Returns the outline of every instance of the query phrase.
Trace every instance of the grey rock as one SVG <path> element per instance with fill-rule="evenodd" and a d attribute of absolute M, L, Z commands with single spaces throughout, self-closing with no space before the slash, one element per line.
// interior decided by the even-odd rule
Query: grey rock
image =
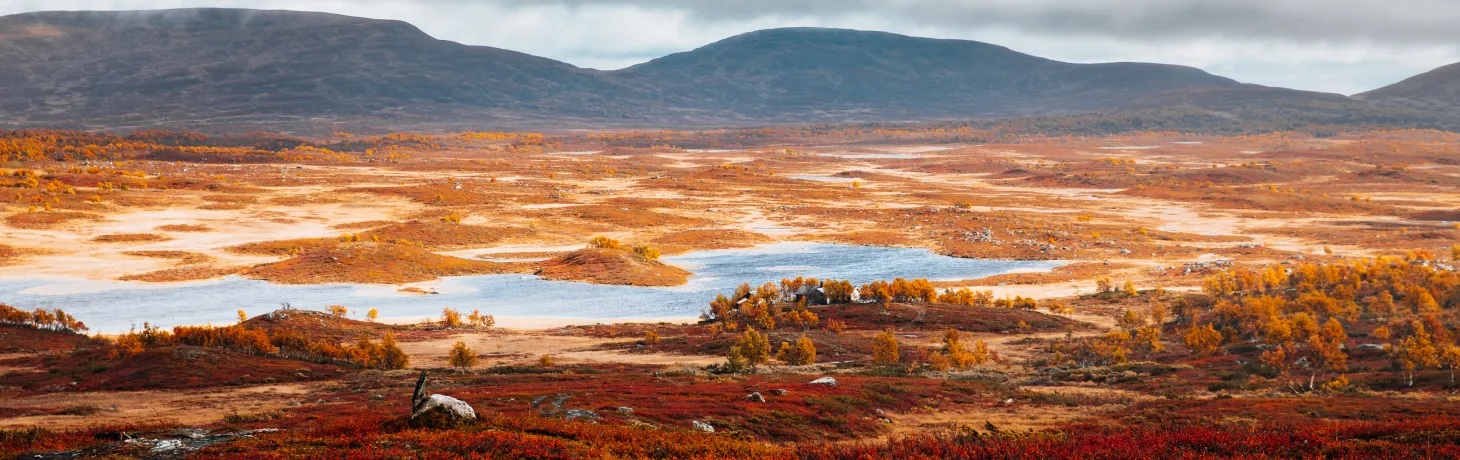
<path fill-rule="evenodd" d="M 820 385 L 837 386 L 837 383 L 835 379 L 831 377 L 822 377 L 809 382 L 809 384 L 814 385 Z"/>
<path fill-rule="evenodd" d="M 419 406 L 412 415 L 413 418 L 427 412 L 439 407 L 460 418 L 475 419 L 476 415 L 474 409 L 467 403 L 458 399 L 448 396 L 437 394 L 433 394 L 424 401 Z"/>

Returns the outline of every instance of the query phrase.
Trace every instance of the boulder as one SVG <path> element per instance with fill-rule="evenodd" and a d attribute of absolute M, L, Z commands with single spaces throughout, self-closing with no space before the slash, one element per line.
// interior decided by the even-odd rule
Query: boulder
<path fill-rule="evenodd" d="M 776 395 L 781 396 L 785 395 L 789 393 L 789 391 L 784 389 L 774 389 L 770 391 Z"/>
<path fill-rule="evenodd" d="M 476 415 L 474 409 L 467 403 L 453 397 L 434 393 L 417 406 L 412 415 L 413 418 L 421 415 L 437 408 L 442 408 L 448 413 L 464 419 L 475 419 Z"/>
<path fill-rule="evenodd" d="M 428 398 L 425 394 L 427 375 L 426 371 L 422 370 L 417 381 L 412 397 L 412 419 L 440 408 L 440 412 L 462 419 L 476 419 L 475 410 L 467 403 L 456 398 L 438 394 L 432 394 Z"/>
<path fill-rule="evenodd" d="M 752 392 L 747 396 L 747 400 L 754 402 L 758 402 L 762 403 L 767 401 L 759 392 Z"/>
<path fill-rule="evenodd" d="M 809 382 L 809 384 L 814 385 L 820 385 L 837 386 L 837 383 L 835 379 L 831 377 L 822 377 Z"/>
<path fill-rule="evenodd" d="M 714 433 L 715 431 L 714 427 L 707 423 L 702 422 L 698 421 L 691 421 L 694 428 L 702 431 L 710 433 Z"/>

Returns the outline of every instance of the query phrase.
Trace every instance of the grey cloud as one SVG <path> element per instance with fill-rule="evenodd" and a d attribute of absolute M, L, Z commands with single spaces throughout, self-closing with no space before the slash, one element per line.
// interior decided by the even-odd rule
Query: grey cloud
<path fill-rule="evenodd" d="M 1454 43 L 1460 40 L 1460 5 L 1453 0 L 1396 0 L 1388 1 L 1318 0 L 1000 0 L 971 1 L 941 0 L 689 0 L 558 0 L 562 4 L 575 6 L 598 5 L 630 6 L 688 12 L 703 21 L 791 15 L 832 16 L 848 12 L 873 13 L 886 18 L 903 18 L 931 25 L 974 28 L 1000 26 L 1063 34 L 1071 33 L 1129 37 L 1170 38 L 1218 35 L 1250 38 L 1257 37 L 1303 40 L 1362 40 L 1386 42 Z M 507 0 L 503 4 L 525 6 L 543 3 Z"/>

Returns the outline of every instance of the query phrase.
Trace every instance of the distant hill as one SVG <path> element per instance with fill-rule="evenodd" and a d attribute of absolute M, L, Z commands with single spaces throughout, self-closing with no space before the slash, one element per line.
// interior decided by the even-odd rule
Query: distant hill
<path fill-rule="evenodd" d="M 888 33 L 836 29 L 788 28 L 753 32 L 725 39 L 691 51 L 671 55 L 613 73 L 659 92 L 667 103 L 709 111 L 724 111 L 746 117 L 789 121 L 808 118 L 859 119 L 1007 116 L 1100 110 L 1115 108 L 1142 95 L 1179 88 L 1237 85 L 1235 81 L 1188 67 L 1139 63 L 1071 64 L 1019 53 L 1000 46 L 971 41 L 918 38 Z"/>
<path fill-rule="evenodd" d="M 527 113 L 551 117 L 620 117 L 626 105 L 607 102 L 624 98 L 629 90 L 597 72 L 513 51 L 436 40 L 407 23 L 316 13 L 214 9 L 194 9 L 139 12 L 48 12 L 0 17 L 0 111 L 6 119 L 33 122 L 78 119 L 107 126 L 137 120 L 170 121 L 252 119 L 307 120 L 314 117 L 338 118 L 366 115 L 389 117 L 423 115 L 434 118 L 459 113 L 508 116 Z"/>
<path fill-rule="evenodd" d="M 1374 105 L 1335 95 L 1245 85 L 1189 67 L 1139 63 L 1072 64 L 1042 58 L 981 42 L 919 38 L 880 32 L 807 28 L 774 29 L 748 33 L 617 71 L 598 71 L 508 50 L 436 40 L 408 23 L 317 13 L 228 9 L 184 9 L 123 12 L 39 12 L 0 17 L 0 127 L 53 127 L 118 130 L 160 128 L 224 131 L 326 132 L 333 129 L 540 129 L 568 127 L 693 127 L 816 122 L 941 120 L 1141 110 L 1181 107 L 1221 117 L 1278 116 L 1315 109 L 1336 113 L 1335 120 L 1357 119 L 1348 113 Z M 1409 115 L 1406 123 L 1419 123 L 1430 114 Z"/>
<path fill-rule="evenodd" d="M 1424 109 L 1453 111 L 1460 108 L 1460 63 L 1455 63 L 1406 79 L 1398 83 L 1354 96 L 1355 98 L 1387 105 L 1404 106 Z"/>

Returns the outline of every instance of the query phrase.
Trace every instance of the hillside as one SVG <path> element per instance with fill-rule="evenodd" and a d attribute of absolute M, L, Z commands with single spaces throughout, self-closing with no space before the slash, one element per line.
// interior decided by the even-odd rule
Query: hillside
<path fill-rule="evenodd" d="M 1382 104 L 1437 110 L 1453 110 L 1460 106 L 1460 63 L 1455 63 L 1406 79 L 1398 83 L 1353 96 L 1357 98 Z"/>
<path fill-rule="evenodd" d="M 439 118 L 461 114 L 508 116 L 525 113 L 558 117 L 614 117 L 623 115 L 606 103 L 628 90 L 595 72 L 555 61 L 506 50 L 435 40 L 410 24 L 318 13 L 216 9 L 194 9 L 139 12 L 44 12 L 0 17 L 0 98 L 4 118 L 24 124 L 69 121 L 108 126 L 144 126 L 149 123 L 204 124 L 233 119 L 297 121 L 318 117 L 340 118 L 369 117 L 386 121 Z"/>
<path fill-rule="evenodd" d="M 155 128 L 218 132 L 257 131 L 323 134 L 335 131 L 510 130 L 586 127 L 682 128 L 787 123 L 944 120 L 1195 107 L 1223 118 L 1285 120 L 1317 114 L 1323 122 L 1377 122 L 1405 126 L 1432 126 L 1426 121 L 1453 117 L 1428 110 L 1455 102 L 1454 67 L 1364 95 L 1366 99 L 1400 101 L 1381 105 L 1420 112 L 1399 114 L 1371 113 L 1374 103 L 1333 95 L 1246 85 L 1190 67 L 1141 63 L 1074 64 L 1036 57 L 991 44 L 842 29 L 788 28 L 751 32 L 617 71 L 598 71 L 508 50 L 437 40 L 408 23 L 319 13 L 228 9 L 183 9 L 121 12 L 37 12 L 0 17 L 0 128 L 43 127 L 124 131 Z"/>
<path fill-rule="evenodd" d="M 1111 109 L 1142 95 L 1179 88 L 1236 85 L 1235 81 L 1188 67 L 1137 63 L 1071 64 L 1032 56 L 994 45 L 972 41 L 919 38 L 881 32 L 810 28 L 788 28 L 757 31 L 736 36 L 687 52 L 677 53 L 613 73 L 617 76 L 656 89 L 668 102 L 707 111 L 723 111 L 746 117 L 790 121 L 808 119 L 864 119 L 1008 116 Z"/>

